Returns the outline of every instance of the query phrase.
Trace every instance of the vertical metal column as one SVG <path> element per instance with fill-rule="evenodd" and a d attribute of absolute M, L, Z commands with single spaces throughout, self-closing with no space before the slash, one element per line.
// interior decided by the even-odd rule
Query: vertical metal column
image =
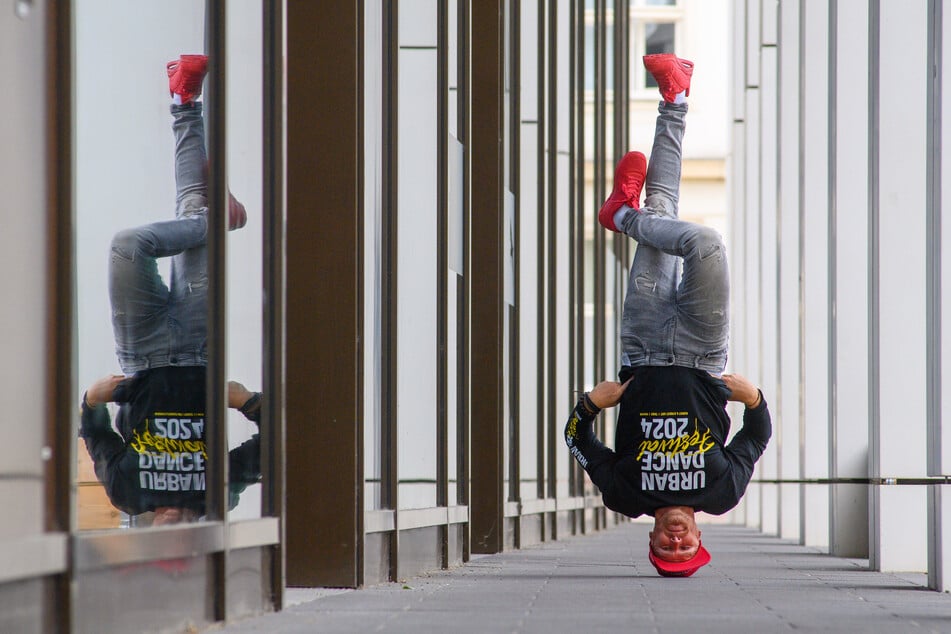
<path fill-rule="evenodd" d="M 467 282 L 470 295 L 470 313 L 469 346 L 472 395 L 470 410 L 472 422 L 470 524 L 472 552 L 485 553 L 501 552 L 503 545 L 504 498 L 503 483 L 503 398 L 502 369 L 504 365 L 503 333 L 504 287 L 503 256 L 503 192 L 504 40 L 504 0 L 485 0 L 471 4 L 471 101 L 471 173 L 470 276 Z"/>
<path fill-rule="evenodd" d="M 75 297 L 74 273 L 75 253 L 73 198 L 73 43 L 72 2 L 45 2 L 46 63 L 44 70 L 48 132 L 46 149 L 48 198 L 48 279 L 46 293 L 49 306 L 47 314 L 58 316 L 48 321 L 46 364 L 47 371 L 46 436 L 53 449 L 52 459 L 45 461 L 44 477 L 46 483 L 44 531 L 69 533 L 76 527 L 75 502 L 73 494 L 74 468 L 76 464 L 76 431 L 64 421 L 74 421 L 77 396 L 74 391 L 76 386 Z M 55 608 L 55 627 L 64 632 L 73 630 L 73 585 L 67 572 L 56 577 L 52 582 L 53 596 L 48 599 L 51 610 Z"/>
<path fill-rule="evenodd" d="M 511 308 L 512 368 L 510 383 L 513 428 L 510 432 L 511 454 L 518 459 L 512 461 L 510 476 L 510 500 L 521 500 L 521 493 L 519 487 L 522 472 L 521 459 L 521 430 L 534 424 L 537 439 L 542 438 L 541 417 L 537 417 L 534 421 L 525 420 L 520 417 L 522 397 L 521 367 L 526 364 L 540 374 L 543 363 L 540 353 L 533 359 L 526 359 L 519 354 L 521 338 L 522 294 L 523 255 L 519 248 L 522 238 L 523 213 L 530 210 L 523 208 L 521 159 L 522 120 L 524 116 L 521 105 L 521 89 L 510 92 L 510 108 L 512 124 L 510 154 L 511 158 L 510 183 L 514 198 L 514 230 L 513 241 L 516 251 L 513 274 L 513 294 L 515 298 L 515 306 Z M 512 86 L 522 87 L 522 6 L 520 0 L 512 0 L 511 9 L 510 39 L 511 47 L 510 82 Z M 539 439 L 536 443 L 535 461 L 536 465 L 536 488 L 538 497 L 543 497 L 544 470 L 541 466 L 543 462 L 543 446 Z M 534 399 L 539 407 L 543 400 L 542 390 L 531 390 L 523 396 L 526 401 Z M 521 518 L 515 520 L 515 547 L 520 548 L 522 543 Z"/>
<path fill-rule="evenodd" d="M 607 173 L 606 162 L 606 100 L 607 68 L 606 57 L 607 49 L 606 0 L 594 0 L 595 6 L 594 29 L 594 73 L 595 77 L 594 100 L 594 136 L 592 210 L 596 213 L 605 197 Z M 593 363 L 593 379 L 595 383 L 605 378 L 606 368 L 606 358 L 605 307 L 607 294 L 606 283 L 606 246 L 607 234 L 594 222 L 594 328 L 592 345 Z M 603 529 L 603 509 L 594 509 L 594 529 Z M 599 416 L 595 422 L 598 437 L 605 438 L 605 416 Z"/>
<path fill-rule="evenodd" d="M 285 579 L 284 519 L 285 503 L 285 426 L 284 405 L 286 340 L 284 336 L 285 300 L 285 271 L 284 144 L 284 17 L 282 0 L 265 0 L 263 4 L 263 123 L 263 198 L 262 202 L 263 230 L 263 254 L 270 254 L 263 261 L 264 294 L 267 299 L 263 312 L 263 390 L 265 395 L 261 434 L 261 468 L 264 476 L 261 516 L 278 517 L 280 522 L 279 543 L 270 548 L 268 572 L 272 606 L 276 609 L 282 608 Z"/>
<path fill-rule="evenodd" d="M 927 149 L 929 168 L 927 176 L 927 233 L 929 237 L 927 247 L 927 278 L 928 398 L 927 408 L 928 428 L 928 475 L 942 475 L 944 466 L 943 462 L 942 369 L 943 342 L 942 315 L 942 179 L 942 107 L 943 3 L 937 0 L 928 0 L 928 53 L 927 118 L 928 122 Z M 943 506 L 944 490 L 936 484 L 928 489 L 929 534 L 928 563 L 929 587 L 941 591 L 947 588 L 946 554 L 949 550 L 943 536 L 947 533 Z"/>
<path fill-rule="evenodd" d="M 827 300 L 829 308 L 827 317 L 829 337 L 828 382 L 830 386 L 829 397 L 827 402 L 829 427 L 829 476 L 836 477 L 838 469 L 838 393 L 837 389 L 839 366 L 837 352 L 838 344 L 836 312 L 838 284 L 837 205 L 837 120 L 836 115 L 838 104 L 837 96 L 838 70 L 838 0 L 830 0 L 828 8 L 828 73 L 827 80 L 828 110 L 827 182 L 828 230 L 828 246 L 827 257 L 828 275 Z M 829 542 L 830 554 L 838 554 L 835 528 L 838 520 L 837 508 L 838 488 L 832 485 L 829 489 Z"/>
<path fill-rule="evenodd" d="M 584 281 L 585 277 L 584 250 L 585 168 L 585 108 L 584 97 L 585 75 L 585 57 L 584 0 L 571 0 L 572 25 L 571 78 L 571 174 L 569 189 L 571 193 L 571 229 L 569 233 L 571 248 L 571 292 L 570 301 L 572 322 L 569 329 L 571 336 L 571 382 L 575 390 L 583 389 L 584 381 L 585 354 L 584 317 Z M 573 496 L 583 495 L 584 477 L 582 467 L 572 460 L 569 472 L 569 493 Z M 585 533 L 584 509 L 576 511 L 575 531 Z"/>
<path fill-rule="evenodd" d="M 289 585 L 355 587 L 363 581 L 363 249 L 363 2 L 355 1 L 328 3 L 292 2 L 287 4 L 287 203 L 286 422 L 287 426 L 286 535 L 287 581 Z"/>
<path fill-rule="evenodd" d="M 613 120 L 614 118 L 612 163 L 616 164 L 627 151 L 630 145 L 629 114 L 630 41 L 629 34 L 630 0 L 615 0 L 613 31 L 613 79 L 614 87 Z M 614 293 L 616 306 L 622 307 L 626 290 L 624 281 L 632 241 L 625 235 L 615 233 L 614 238 L 615 267 L 617 271 Z M 620 322 L 620 310 L 617 314 L 618 329 Z"/>
<path fill-rule="evenodd" d="M 547 174 L 544 194 L 540 199 L 546 215 L 547 238 L 543 255 L 546 265 L 545 309 L 547 328 L 545 342 L 546 365 L 544 379 L 546 399 L 545 408 L 539 410 L 547 430 L 546 438 L 548 461 L 547 476 L 549 497 L 558 498 L 558 473 L 556 455 L 564 450 L 560 420 L 563 413 L 558 405 L 564 397 L 557 384 L 558 342 L 557 301 L 559 293 L 557 272 L 559 255 L 557 239 L 558 229 L 558 98 L 558 47 L 557 30 L 558 0 L 548 0 L 546 10 L 540 11 L 541 36 L 547 35 L 544 48 L 547 65 L 542 65 L 540 70 L 547 70 L 547 74 L 541 74 L 544 98 L 539 101 L 539 112 L 544 118 L 544 141 L 539 148 L 544 152 L 547 146 L 543 173 Z M 550 525 L 551 534 L 545 537 L 552 539 L 559 539 L 557 517 L 553 516 Z"/>
<path fill-rule="evenodd" d="M 880 378 L 879 319 L 878 307 L 879 303 L 879 186 L 879 128 L 880 110 L 878 98 L 880 85 L 880 7 L 879 0 L 872 0 L 869 4 L 868 43 L 869 76 L 868 91 L 868 190 L 869 212 L 868 300 L 869 314 L 868 346 L 869 356 L 869 476 L 880 474 L 880 440 L 877 431 L 881 425 L 879 385 Z M 881 544 L 879 527 L 881 520 L 879 487 L 869 487 L 869 566 L 873 571 L 881 568 Z"/>
<path fill-rule="evenodd" d="M 381 322 L 382 377 L 381 396 L 381 497 L 382 507 L 394 510 L 394 529 L 388 537 L 389 574 L 391 580 L 399 579 L 399 519 L 398 418 L 397 395 L 399 365 L 398 360 L 398 322 L 399 168 L 398 164 L 399 148 L 399 2 L 384 2 L 382 19 L 383 55 L 382 65 L 384 87 L 382 99 L 382 198 L 383 216 L 382 221 Z"/>
<path fill-rule="evenodd" d="M 462 220 L 463 242 L 463 273 L 461 283 L 458 287 L 457 317 L 459 357 L 457 368 L 459 374 L 457 382 L 457 440 L 456 444 L 457 464 L 457 505 L 468 505 L 471 498 L 469 487 L 471 463 L 469 452 L 471 434 L 469 420 L 471 396 L 470 384 L 470 331 L 471 317 L 469 309 L 471 301 L 471 289 L 468 281 L 472 278 L 471 250 L 469 237 L 471 232 L 471 166 L 472 160 L 471 135 L 471 61 L 472 57 L 471 22 L 471 0 L 458 0 L 457 21 L 458 48 L 457 53 L 457 128 L 458 138 L 463 147 L 463 175 L 462 192 L 463 216 Z M 468 562 L 471 551 L 471 531 L 465 530 L 463 534 L 463 560 Z"/>
<path fill-rule="evenodd" d="M 226 245 L 227 181 L 226 106 L 227 98 L 226 75 L 226 50 L 227 17 L 225 0 L 206 0 L 206 14 L 207 52 L 209 60 L 207 124 L 209 157 L 207 250 L 209 283 L 207 308 L 208 354 L 206 382 L 206 421 L 209 468 L 207 474 L 207 519 L 223 522 L 224 536 L 223 550 L 211 555 L 211 586 L 214 590 L 211 602 L 214 621 L 227 620 L 227 579 L 228 541 L 227 537 L 228 473 L 228 451 L 226 381 Z"/>
<path fill-rule="evenodd" d="M 507 502 L 521 500 L 520 486 L 521 474 L 521 425 L 529 425 L 533 421 L 523 420 L 519 416 L 521 395 L 520 370 L 523 360 L 519 353 L 521 333 L 520 327 L 521 257 L 518 246 L 521 238 L 522 199 L 520 186 L 521 180 L 521 70 L 522 51 L 521 34 L 521 0 L 510 0 L 508 35 L 509 54 L 507 58 L 510 88 L 508 98 L 510 145 L 507 149 L 509 157 L 509 189 L 514 194 L 512 215 L 513 229 L 512 243 L 515 250 L 512 277 L 514 305 L 506 306 L 509 316 L 510 337 L 508 354 L 510 359 L 508 389 L 509 423 L 509 449 L 507 458 L 509 466 L 508 490 L 505 494 Z M 521 518 L 513 518 L 514 547 L 519 549 L 522 543 Z M 541 402 L 543 395 L 542 390 L 536 390 L 534 395 L 526 394 L 527 398 L 534 398 Z M 539 357 L 532 363 L 540 372 L 543 365 Z"/>
<path fill-rule="evenodd" d="M 606 62 L 606 0 L 594 0 L 595 7 L 594 18 L 594 106 L 594 135 L 592 209 L 596 212 L 605 197 L 607 173 L 605 152 L 606 144 L 606 85 L 607 81 Z M 594 264 L 595 268 L 594 283 L 594 340 L 592 344 L 592 353 L 594 357 L 594 382 L 603 380 L 605 371 L 605 303 L 606 299 L 605 278 L 605 250 L 606 232 L 599 230 L 595 223 L 594 238 Z M 604 418 L 600 417 L 596 423 L 599 428 L 603 427 Z M 603 429 L 599 429 L 598 436 L 604 438 Z"/>
<path fill-rule="evenodd" d="M 545 0 L 540 0 L 535 6 L 537 12 L 535 18 L 537 49 L 537 61 L 535 71 L 537 131 L 535 156 L 538 176 L 536 180 L 537 191 L 536 196 L 537 205 L 535 218 L 536 240 L 536 256 L 535 313 L 539 322 L 536 361 L 536 428 L 538 488 L 538 498 L 556 498 L 556 475 L 554 454 L 552 448 L 546 441 L 548 434 L 547 404 L 549 387 L 546 381 L 553 360 L 548 346 L 543 344 L 551 330 L 552 324 L 546 312 L 546 293 L 549 273 L 546 268 L 548 236 L 547 195 L 546 184 L 552 175 L 546 168 L 545 150 L 546 130 L 549 125 L 549 112 L 545 109 L 547 83 L 546 64 L 550 63 L 546 41 Z M 542 539 L 552 539 L 550 528 L 553 524 L 548 515 L 542 515 Z"/>

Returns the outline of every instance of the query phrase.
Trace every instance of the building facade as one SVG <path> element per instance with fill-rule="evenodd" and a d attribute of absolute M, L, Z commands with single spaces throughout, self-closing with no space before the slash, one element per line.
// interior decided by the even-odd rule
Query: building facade
<path fill-rule="evenodd" d="M 286 586 L 359 587 L 463 563 L 474 553 L 490 553 L 607 528 L 618 522 L 562 444 L 562 426 L 579 392 L 617 372 L 617 326 L 633 244 L 598 228 L 596 212 L 612 183 L 614 162 L 630 148 L 649 146 L 657 97 L 639 65 L 642 53 L 672 50 L 708 63 L 694 88 L 683 185 L 691 216 L 727 230 L 726 159 L 730 144 L 725 56 L 731 25 L 729 3 L 694 0 L 497 0 L 226 3 L 222 0 L 84 3 L 21 0 L 0 16 L 0 73 L 14 94 L 3 128 L 1 188 L 9 204 L 0 238 L 3 294 L 12 299 L 0 312 L 0 331 L 12 359 L 0 372 L 21 406 L 0 425 L 12 442 L 0 448 L 0 489 L 11 510 L 0 537 L 0 623 L 4 631 L 175 631 L 281 607 Z M 115 370 L 106 273 L 110 239 L 123 228 L 172 217 L 174 184 L 164 63 L 182 53 L 207 52 L 212 60 L 204 98 L 212 227 L 208 234 L 209 279 L 206 516 L 201 522 L 149 527 L 150 517 L 119 514 L 104 498 L 78 437 L 78 405 L 88 384 Z M 226 453 L 259 430 L 226 408 L 225 385 L 235 379 L 266 395 L 261 427 L 262 480 L 230 499 Z M 247 205 L 250 220 L 241 231 L 227 232 L 223 211 L 229 189 Z M 614 441 L 610 413 L 598 422 L 602 439 Z M 726 521 L 760 520 L 742 504 Z"/>
<path fill-rule="evenodd" d="M 948 70 L 948 13 L 940 0 L 915 2 L 782 0 L 734 2 L 733 157 L 731 171 L 736 363 L 749 369 L 775 398 L 775 440 L 760 465 L 758 494 L 748 495 L 749 523 L 764 530 L 845 556 L 867 558 L 873 570 L 928 571 L 931 587 L 947 591 L 949 526 L 942 498 L 947 495 L 949 350 L 947 336 L 949 289 L 949 212 L 943 184 L 949 181 L 943 154 L 949 101 L 942 98 Z"/>

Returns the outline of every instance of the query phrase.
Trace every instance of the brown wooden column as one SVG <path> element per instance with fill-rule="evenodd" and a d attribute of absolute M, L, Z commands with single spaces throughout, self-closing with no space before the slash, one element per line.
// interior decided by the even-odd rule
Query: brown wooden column
<path fill-rule="evenodd" d="M 471 2 L 471 156 L 470 295 L 470 382 L 471 388 L 470 421 L 471 491 L 470 504 L 470 543 L 472 553 L 493 553 L 502 551 L 504 542 L 503 441 L 503 232 L 503 65 L 504 57 L 503 2 L 499 0 Z"/>
<path fill-rule="evenodd" d="M 287 41 L 287 83 L 286 422 L 286 573 L 288 586 L 325 586 L 354 587 L 362 583 L 363 504 L 362 317 L 363 269 L 362 96 L 363 3 L 358 0 L 323 2 L 289 0 L 286 7 Z"/>
<path fill-rule="evenodd" d="M 46 307 L 47 323 L 45 427 L 47 437 L 54 450 L 53 459 L 44 462 L 45 497 L 44 530 L 49 533 L 63 533 L 76 530 L 76 509 L 72 489 L 75 475 L 72 466 L 76 460 L 76 433 L 73 427 L 62 422 L 75 420 L 76 386 L 76 368 L 74 330 L 76 301 L 74 276 L 75 256 L 74 175 L 72 166 L 74 113 L 73 62 L 73 11 L 71 3 L 42 3 L 46 19 L 35 23 L 36 41 L 45 40 L 42 45 L 20 51 L 44 51 L 45 59 L 31 68 L 44 68 L 45 85 L 42 93 L 46 98 L 35 105 L 38 109 L 36 117 L 46 116 L 45 150 L 28 156 L 44 157 L 46 169 L 48 236 Z M 43 612 L 52 615 L 46 626 L 55 631 L 71 631 L 74 626 L 75 595 L 70 574 L 64 572 L 51 580 Z M 17 171 L 8 167 L 7 175 L 13 174 L 14 178 L 3 183 L 13 183 Z M 29 165 L 24 158 L 17 167 L 28 169 Z"/>

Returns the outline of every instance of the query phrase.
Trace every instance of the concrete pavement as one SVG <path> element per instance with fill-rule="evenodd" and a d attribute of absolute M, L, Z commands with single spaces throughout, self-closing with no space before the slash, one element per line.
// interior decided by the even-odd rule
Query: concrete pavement
<path fill-rule="evenodd" d="M 702 525 L 704 543 L 714 560 L 690 579 L 659 578 L 647 559 L 647 524 L 628 523 L 597 534 L 572 538 L 496 555 L 475 557 L 465 566 L 395 583 L 348 591 L 288 589 L 289 600 L 303 601 L 280 612 L 213 627 L 208 631 L 287 633 L 333 632 L 480 633 L 644 632 L 663 633 L 871 632 L 951 632 L 951 595 L 927 590 L 924 575 L 897 575 L 869 571 L 865 560 L 838 558 L 738 526 Z"/>

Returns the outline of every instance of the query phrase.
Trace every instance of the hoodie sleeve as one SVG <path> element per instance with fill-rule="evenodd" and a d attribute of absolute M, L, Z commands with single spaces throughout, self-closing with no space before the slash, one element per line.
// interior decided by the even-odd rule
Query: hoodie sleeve
<path fill-rule="evenodd" d="M 84 439 L 88 451 L 93 461 L 95 472 L 100 481 L 104 483 L 107 481 L 106 468 L 111 461 L 124 452 L 126 445 L 121 437 L 112 427 L 110 415 L 105 404 L 90 407 L 86 404 L 84 396 L 81 412 L 80 437 Z"/>
<path fill-rule="evenodd" d="M 764 397 L 760 391 L 761 402 L 756 408 L 745 408 L 743 418 L 743 427 L 739 430 L 726 448 L 726 452 L 740 462 L 744 469 L 751 474 L 755 463 L 763 453 L 771 436 L 772 431 L 770 414 Z"/>

